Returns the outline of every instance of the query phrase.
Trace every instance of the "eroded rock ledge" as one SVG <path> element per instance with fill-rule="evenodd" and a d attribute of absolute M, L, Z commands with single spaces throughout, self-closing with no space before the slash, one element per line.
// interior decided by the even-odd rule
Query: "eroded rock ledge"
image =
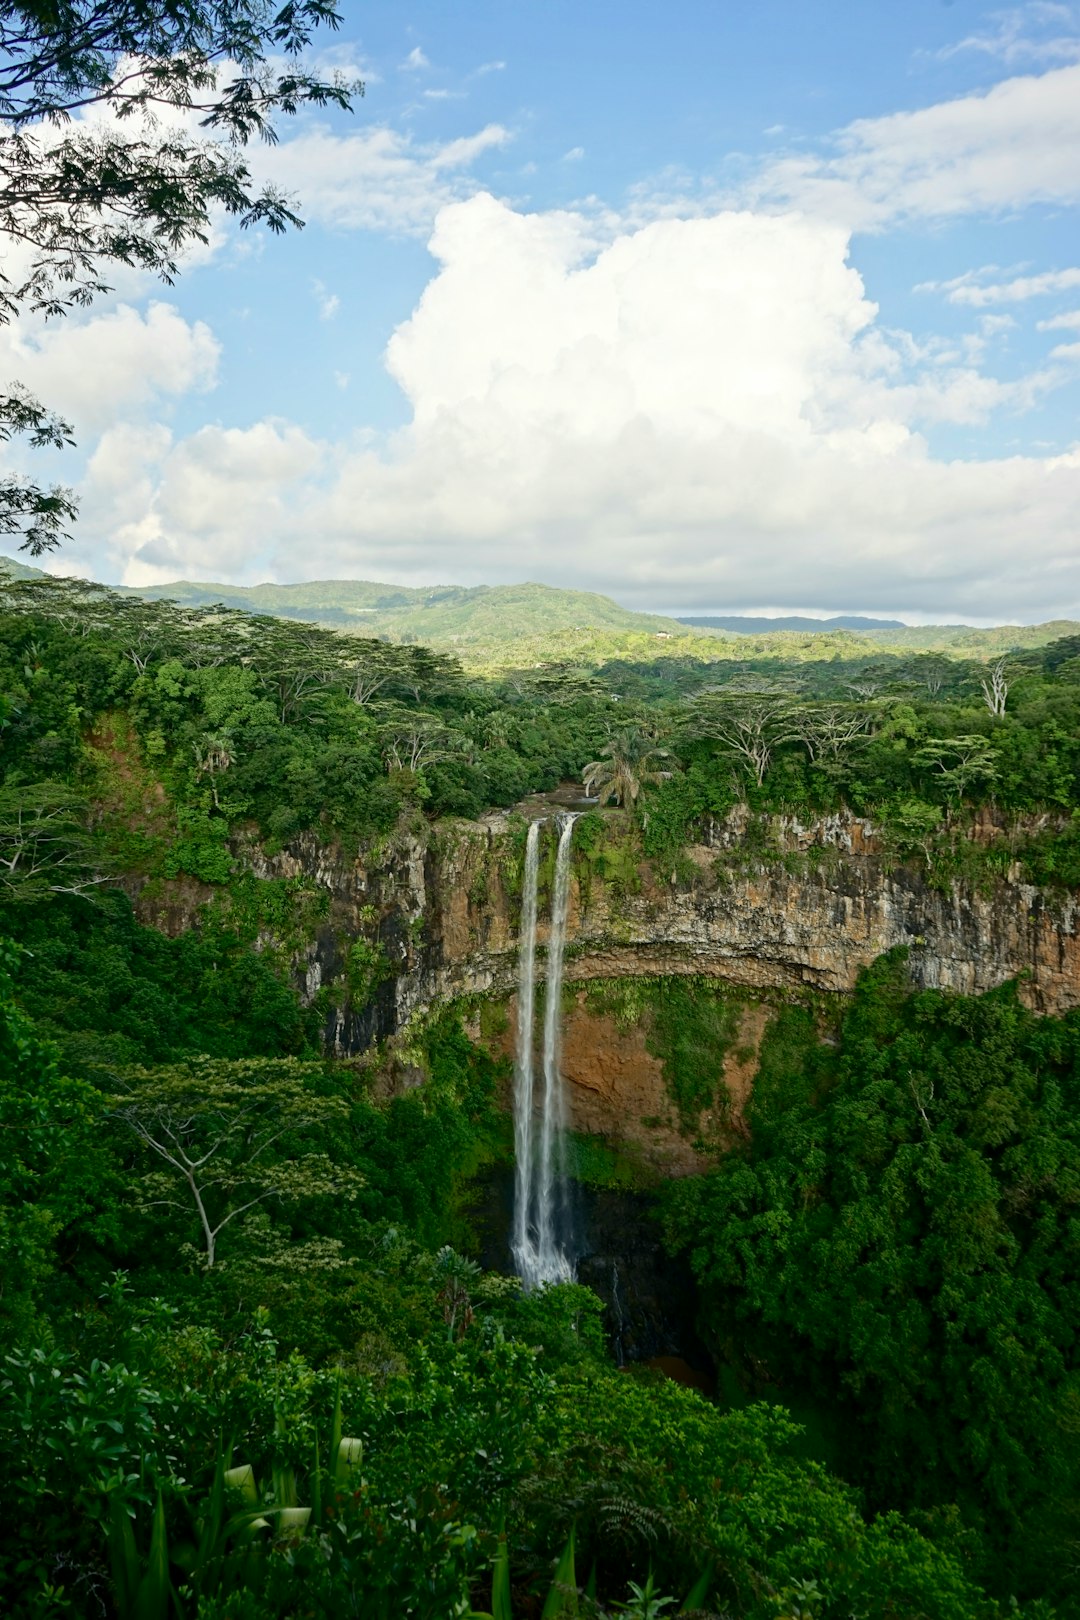
<path fill-rule="evenodd" d="M 1052 895 L 1011 875 L 931 887 L 921 869 L 891 862 L 871 821 L 843 813 L 808 823 L 774 818 L 769 856 L 756 858 L 746 846 L 747 816 L 738 810 L 708 828 L 706 841 L 688 850 L 691 875 L 667 882 L 642 863 L 633 885 L 604 882 L 580 869 L 572 886 L 566 971 L 568 982 L 637 975 L 692 974 L 714 977 L 750 989 L 850 992 L 861 969 L 892 946 L 907 945 L 915 983 L 973 994 L 1020 976 L 1022 997 L 1035 1011 L 1060 1014 L 1080 1004 L 1080 895 Z M 298 967 L 309 999 L 339 972 L 342 941 L 376 932 L 391 973 L 366 1008 L 333 1007 L 327 1015 L 327 1044 L 347 1055 L 403 1028 L 415 1014 L 439 1002 L 470 994 L 510 994 L 516 977 L 518 883 L 514 823 L 506 814 L 492 814 L 479 821 L 445 823 L 393 839 L 376 861 L 341 864 L 312 839 L 269 859 L 254 853 L 253 864 L 264 876 L 304 877 L 330 892 L 330 914 Z M 987 843 L 998 831 L 988 817 L 971 836 Z"/>
<path fill-rule="evenodd" d="M 739 1130 L 769 1004 L 790 994 L 850 992 L 860 970 L 893 946 L 906 945 L 915 983 L 972 994 L 1019 977 L 1021 998 L 1037 1012 L 1061 1014 L 1080 1004 L 1080 895 L 1052 895 L 1020 880 L 1018 871 L 931 887 L 921 868 L 895 863 L 871 821 L 845 813 L 809 822 L 774 817 L 762 852 L 762 826 L 737 811 L 708 827 L 677 875 L 622 863 L 619 881 L 609 880 L 580 852 L 572 888 L 566 971 L 568 985 L 639 976 L 698 975 L 741 989 L 743 1027 L 717 1078 L 729 1095 L 722 1119 L 702 1118 L 693 1132 L 677 1119 L 645 1030 L 616 1028 L 579 994 L 565 1010 L 564 1068 L 576 1127 L 634 1144 L 664 1174 L 686 1173 L 702 1165 L 702 1146 Z M 253 843 L 237 853 L 260 877 L 302 878 L 328 898 L 325 918 L 294 959 L 298 985 L 307 1004 L 323 1004 L 327 1048 L 349 1058 L 396 1034 L 434 1006 L 468 996 L 495 997 L 507 1004 L 506 1028 L 492 1044 L 510 1053 L 515 1012 L 522 820 L 494 813 L 477 822 L 418 823 L 364 860 L 346 862 L 311 836 L 270 858 Z M 139 903 L 143 918 L 172 933 L 191 923 L 201 898 L 191 887 Z M 385 976 L 361 998 L 348 995 L 347 954 L 358 939 L 377 952 Z M 969 832 L 973 843 L 988 844 L 1005 831 L 988 814 Z M 410 1084 L 406 1059 L 388 1084 Z"/>

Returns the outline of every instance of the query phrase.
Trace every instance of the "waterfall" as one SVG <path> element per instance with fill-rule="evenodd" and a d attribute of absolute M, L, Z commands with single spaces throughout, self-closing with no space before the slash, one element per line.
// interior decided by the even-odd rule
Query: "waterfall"
<path fill-rule="evenodd" d="M 533 1159 L 532 1141 L 534 1074 L 533 1027 L 535 996 L 535 960 L 539 834 L 540 822 L 529 824 L 526 846 L 519 941 L 518 1004 L 513 1106 L 515 1157 L 515 1196 L 511 1246 L 516 1269 L 525 1278 L 526 1257 L 530 1253 L 529 1218 L 532 1197 Z"/>
<path fill-rule="evenodd" d="M 543 1086 L 538 1121 L 535 1106 L 534 1003 L 539 823 L 530 824 L 526 849 L 519 954 L 518 1026 L 514 1086 L 514 1118 L 516 1165 L 512 1251 L 516 1270 L 528 1289 L 547 1282 L 573 1280 L 575 1266 L 566 1251 L 569 1238 L 568 1210 L 562 1195 L 565 1182 L 564 1146 L 566 1118 L 561 1069 L 561 992 L 570 882 L 570 850 L 575 815 L 559 816 L 558 837 L 546 971 L 542 1061 Z"/>

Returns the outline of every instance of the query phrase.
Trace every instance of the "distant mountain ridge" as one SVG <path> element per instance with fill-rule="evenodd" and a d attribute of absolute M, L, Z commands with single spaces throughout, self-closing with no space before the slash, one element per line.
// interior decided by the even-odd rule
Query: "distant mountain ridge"
<path fill-rule="evenodd" d="M 512 585 L 405 587 L 376 581 L 324 580 L 293 584 L 234 585 L 218 582 L 179 581 L 139 588 L 115 587 L 120 593 L 152 600 L 169 599 L 192 606 L 220 604 L 248 612 L 311 622 L 373 638 L 426 644 L 456 654 L 471 667 L 492 669 L 560 663 L 598 664 L 613 658 L 648 660 L 673 655 L 707 660 L 764 656 L 814 658 L 931 651 L 980 659 L 1079 633 L 1080 624 L 1065 619 L 1038 625 L 979 628 L 956 624 L 913 626 L 855 615 L 838 615 L 824 621 L 800 616 L 689 615 L 679 618 L 629 610 L 605 595 L 529 582 Z M 0 555 L 0 571 L 23 580 L 42 576 L 42 570 Z"/>
<path fill-rule="evenodd" d="M 891 619 L 878 619 L 855 615 L 842 615 L 821 619 L 803 616 L 759 617 L 740 615 L 716 616 L 691 616 L 679 615 L 678 622 L 689 626 L 722 630 L 739 633 L 767 633 L 780 631 L 827 632 L 834 630 L 866 631 L 903 629 L 908 628 L 902 621 Z"/>
<path fill-rule="evenodd" d="M 527 582 L 519 585 L 407 587 L 369 581 L 335 580 L 288 585 L 266 584 L 244 587 L 208 582 L 178 582 L 138 589 L 136 594 L 149 599 L 170 599 L 195 606 L 218 602 L 244 610 L 310 620 L 359 633 L 469 646 L 558 631 L 591 629 L 685 637 L 689 630 L 675 619 L 626 609 L 605 595 Z"/>

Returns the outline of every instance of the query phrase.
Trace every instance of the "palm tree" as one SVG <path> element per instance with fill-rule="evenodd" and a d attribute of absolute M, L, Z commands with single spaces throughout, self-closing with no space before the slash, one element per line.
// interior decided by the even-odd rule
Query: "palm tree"
<path fill-rule="evenodd" d="M 223 731 L 206 734 L 201 741 L 192 744 L 196 760 L 196 774 L 209 776 L 213 803 L 220 810 L 216 781 L 217 775 L 228 770 L 234 762 L 233 741 L 231 733 Z"/>
<path fill-rule="evenodd" d="M 587 765 L 583 775 L 584 791 L 604 803 L 611 799 L 623 807 L 636 803 L 642 787 L 657 784 L 671 776 L 671 772 L 659 763 L 671 757 L 669 750 L 658 746 L 655 733 L 638 728 L 628 728 L 613 734 L 601 751 L 601 758 Z"/>

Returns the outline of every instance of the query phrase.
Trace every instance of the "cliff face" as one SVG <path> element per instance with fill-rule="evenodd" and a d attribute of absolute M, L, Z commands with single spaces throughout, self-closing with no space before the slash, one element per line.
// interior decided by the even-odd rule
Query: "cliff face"
<path fill-rule="evenodd" d="M 666 882 L 646 866 L 620 869 L 618 881 L 607 881 L 580 855 L 572 888 L 566 967 L 567 985 L 637 976 L 691 974 L 734 986 L 767 1003 L 790 992 L 850 992 L 861 969 L 894 945 L 909 946 L 912 978 L 920 985 L 976 994 L 1020 976 L 1022 998 L 1038 1012 L 1062 1013 L 1080 1004 L 1080 896 L 1053 897 L 1012 875 L 931 887 L 921 869 L 891 862 L 872 823 L 848 813 L 805 824 L 782 818 L 770 823 L 768 852 L 753 853 L 762 831 L 739 812 L 709 827 L 705 842 L 689 851 L 690 867 Z M 328 913 L 296 965 L 303 996 L 326 1003 L 326 1045 L 346 1057 L 402 1030 L 414 1016 L 440 1002 L 477 994 L 511 1002 L 516 983 L 521 824 L 496 813 L 478 822 L 445 823 L 398 835 L 367 861 L 345 864 L 312 837 L 269 859 L 254 847 L 245 856 L 260 876 L 304 879 L 328 895 Z M 670 1171 L 694 1169 L 700 1160 L 673 1118 L 659 1066 L 640 1031 L 618 1029 L 589 1010 L 581 997 L 566 1011 L 564 1053 L 576 1125 L 636 1141 Z M 357 1006 L 344 993 L 344 972 L 349 944 L 360 938 L 379 950 L 384 976 Z M 726 1059 L 722 1078 L 730 1095 L 729 1122 L 738 1123 L 764 1021 L 738 1041 L 745 1060 Z M 991 842 L 1000 832 L 987 817 L 971 834 L 975 842 Z M 173 929 L 183 920 L 171 915 L 146 918 Z M 543 891 L 539 943 L 545 944 Z"/>
<path fill-rule="evenodd" d="M 746 818 L 735 813 L 710 827 L 707 842 L 689 849 L 693 876 L 663 883 L 643 864 L 630 884 L 589 880 L 579 869 L 572 884 L 566 969 L 567 982 L 640 975 L 695 974 L 758 990 L 810 989 L 838 993 L 851 991 L 860 970 L 892 946 L 907 945 L 915 983 L 974 994 L 1021 976 L 1021 996 L 1035 1011 L 1060 1014 L 1080 1004 L 1080 896 L 1054 897 L 1012 875 L 931 887 L 920 869 L 890 862 L 871 822 L 846 814 L 806 824 L 779 817 L 771 826 L 772 848 L 760 859 L 746 846 Z M 369 864 L 339 865 L 313 840 L 272 858 L 252 857 L 257 871 L 268 876 L 304 876 L 330 893 L 330 913 L 300 969 L 309 998 L 340 969 L 341 940 L 376 930 L 390 973 L 371 1004 L 357 1013 L 341 1007 L 330 1012 L 326 1038 L 337 1051 L 350 1054 L 404 1026 L 414 1014 L 439 1001 L 470 994 L 508 995 L 516 980 L 518 882 L 511 822 L 502 814 L 400 837 Z M 988 824 L 974 835 L 987 841 L 995 832 Z M 545 942 L 542 901 L 539 943 Z"/>

